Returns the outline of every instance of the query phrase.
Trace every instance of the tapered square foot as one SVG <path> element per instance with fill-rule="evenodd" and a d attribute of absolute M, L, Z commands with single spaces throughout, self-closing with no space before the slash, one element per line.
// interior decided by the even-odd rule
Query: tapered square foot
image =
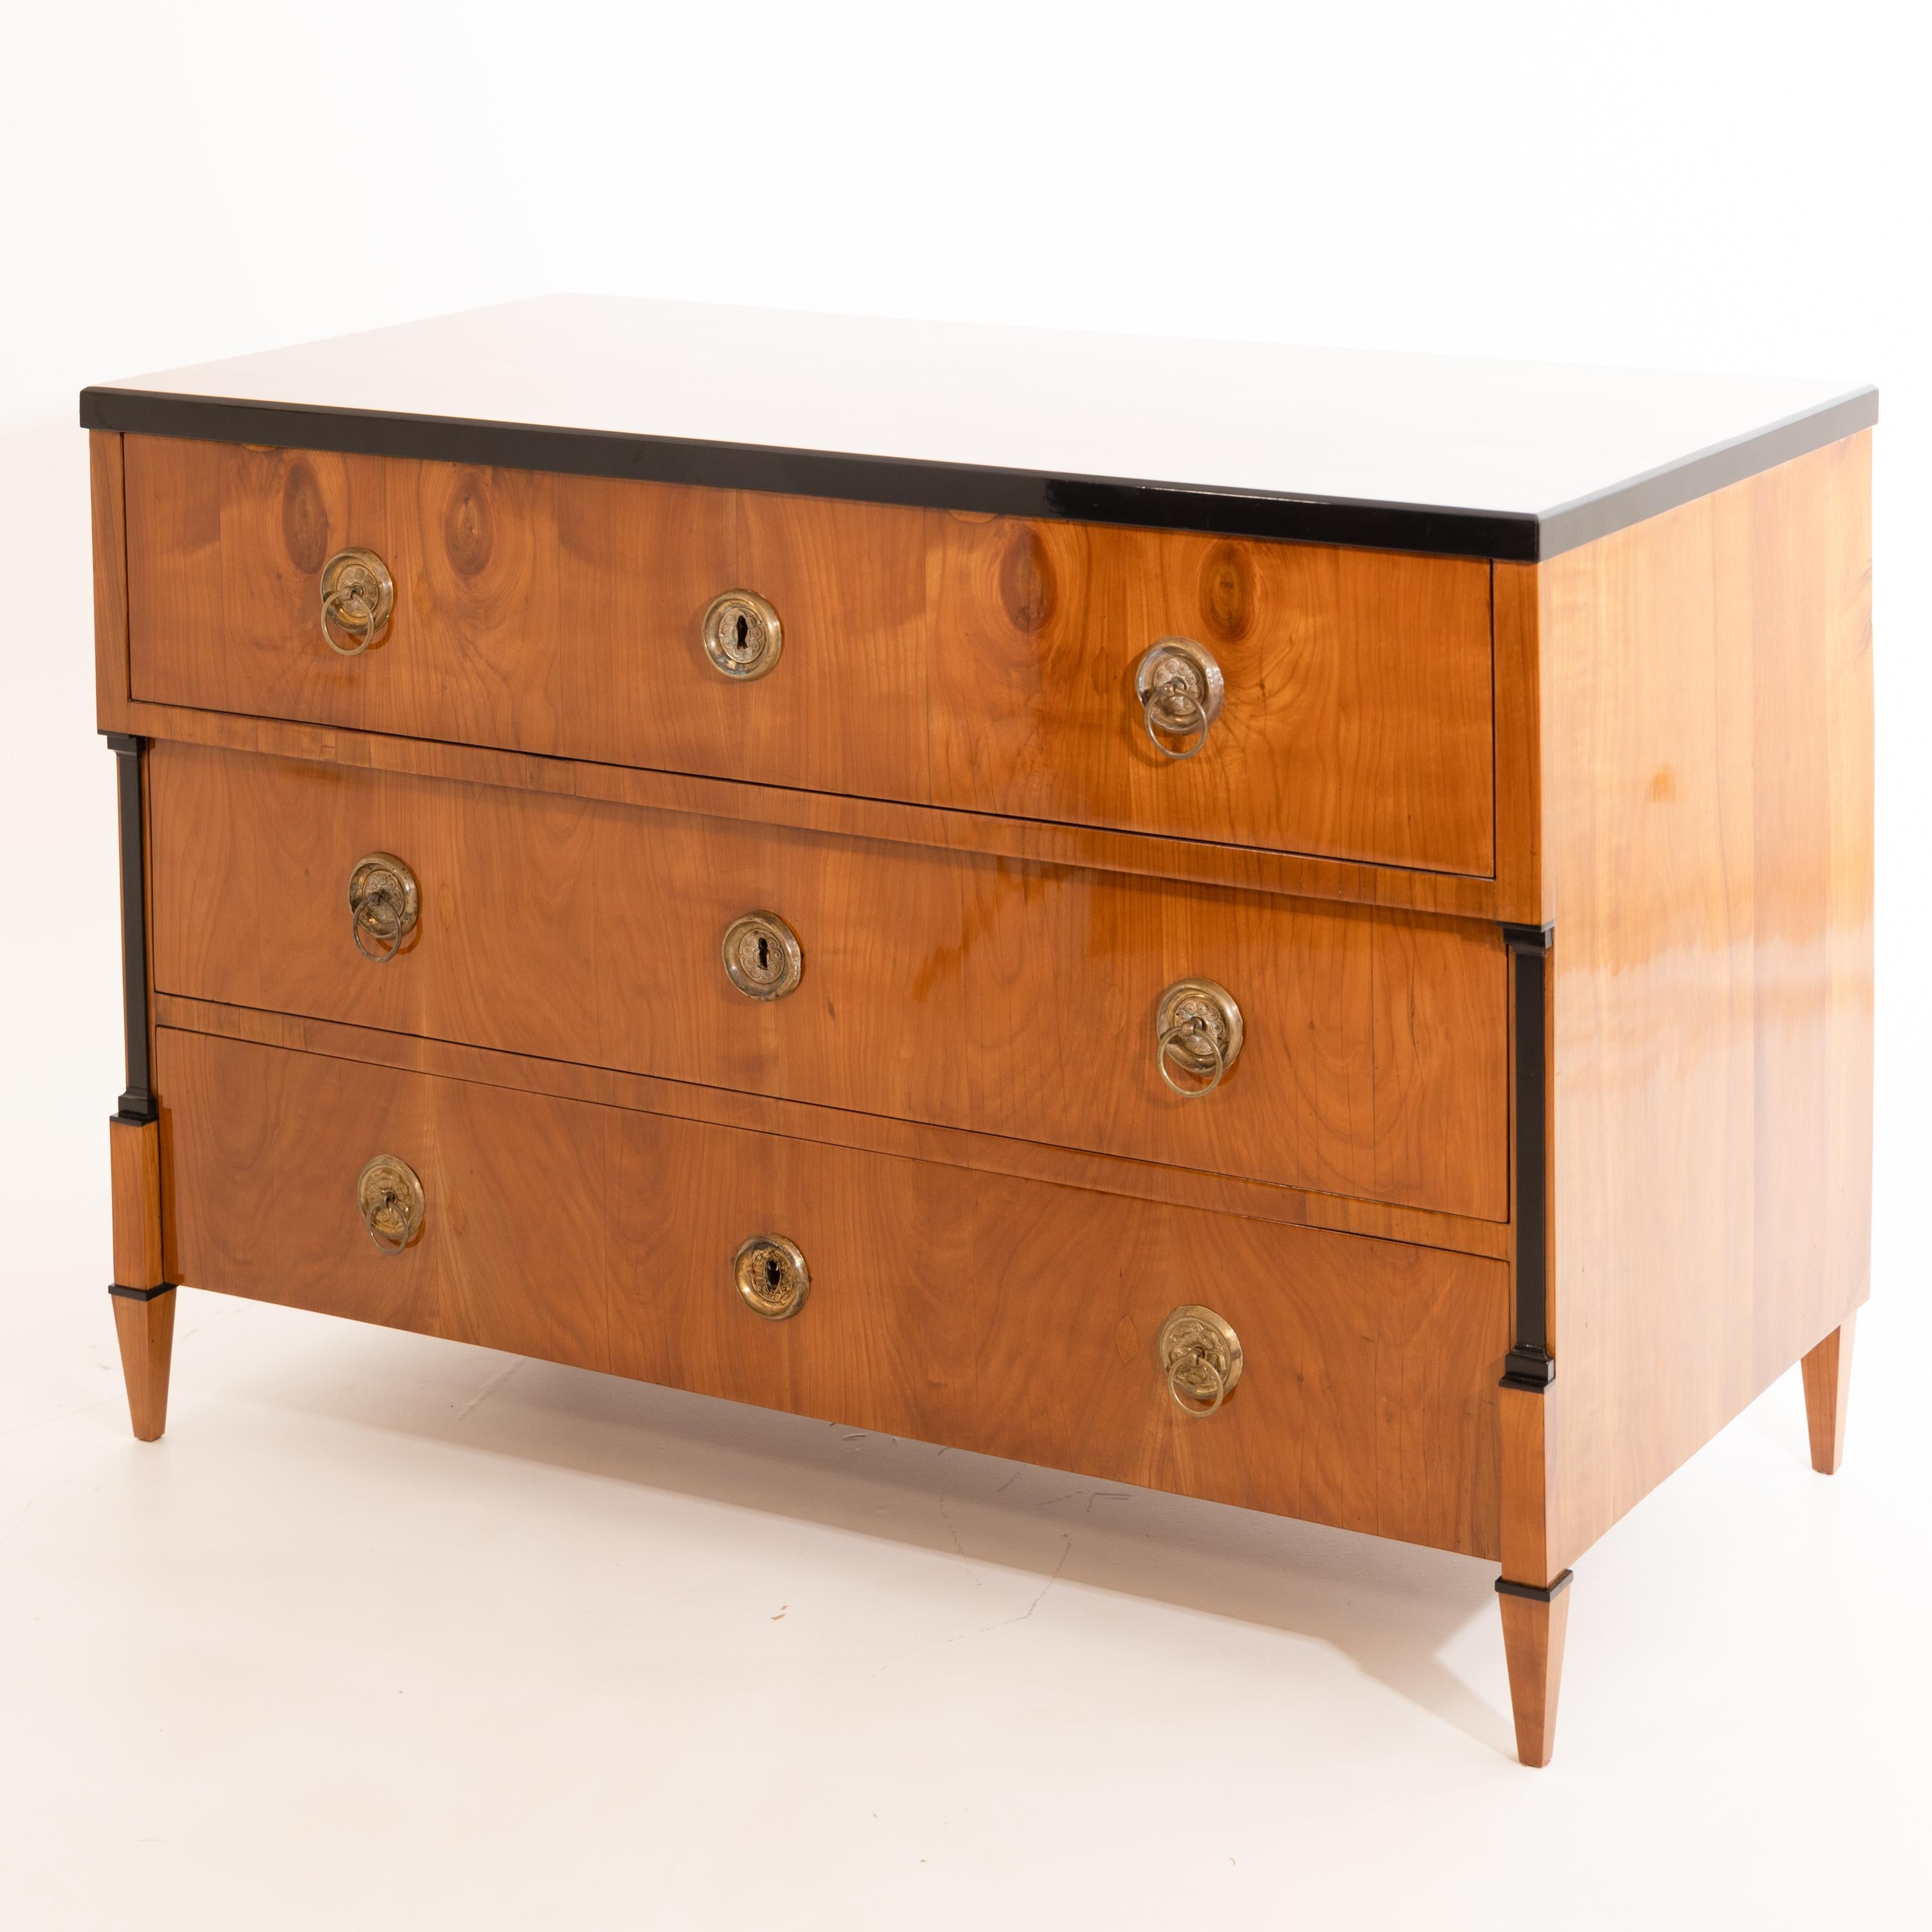
<path fill-rule="evenodd" d="M 1498 1580 L 1498 1588 L 1519 1757 L 1527 1767 L 1541 1768 L 1550 1763 L 1552 1752 L 1572 1572 L 1566 1570 L 1547 1588 Z"/>
<path fill-rule="evenodd" d="M 1851 1316 L 1802 1358 L 1802 1366 L 1813 1468 L 1820 1474 L 1836 1474 L 1842 1462 L 1855 1318 Z"/>
<path fill-rule="evenodd" d="M 140 1290 L 115 1286 L 110 1290 L 133 1430 L 137 1439 L 149 1442 L 160 1438 L 165 1429 L 176 1293 L 172 1286 Z"/>

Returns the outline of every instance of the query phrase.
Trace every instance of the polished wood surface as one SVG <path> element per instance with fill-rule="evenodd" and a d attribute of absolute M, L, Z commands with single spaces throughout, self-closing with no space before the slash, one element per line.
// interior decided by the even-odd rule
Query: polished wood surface
<path fill-rule="evenodd" d="M 122 1286 L 143 1289 L 158 1286 L 165 1280 L 162 1252 L 158 1128 L 154 1122 L 135 1122 L 112 1117 L 109 1120 L 114 1281 Z"/>
<path fill-rule="evenodd" d="M 1318 1227 L 1504 1260 L 1512 1251 L 1508 1224 L 1336 1196 L 866 1114 L 340 1023 L 162 994 L 155 1000 L 158 1024 L 372 1064 L 885 1154 L 1298 1226 Z"/>
<path fill-rule="evenodd" d="M 716 1395 L 1492 1557 L 1498 1549 L 1495 1385 L 1506 1340 L 1506 1270 L 1495 1262 L 1147 1203 L 162 1029 L 159 1052 L 171 1278 L 665 1382 Z M 1174 1408 L 1152 1353 L 1156 1331 L 1173 1306 L 1206 1298 L 1237 1328 L 1247 1356 L 1244 1378 L 1221 1415 L 1193 1423 Z M 736 1296 L 728 1263 L 740 1240 L 772 1231 L 798 1242 L 813 1271 L 809 1300 L 790 1322 L 762 1322 Z M 422 1234 L 400 1257 L 378 1252 L 354 1207 L 355 1176 L 376 1151 L 399 1154 L 422 1177 L 428 1205 Z"/>
<path fill-rule="evenodd" d="M 1505 1594 L 1498 1595 L 1519 1759 L 1526 1767 L 1546 1768 L 1552 1756 L 1570 1589 L 1566 1586 L 1546 1603 Z"/>
<path fill-rule="evenodd" d="M 1552 1562 L 1550 1530 L 1562 1472 L 1552 1463 L 1561 1440 L 1548 1426 L 1552 1393 L 1503 1387 L 1498 1394 L 1502 1507 L 1499 1556 L 1504 1579 L 1541 1588 L 1552 1582 L 1564 1566 Z"/>
<path fill-rule="evenodd" d="M 159 1439 L 165 1431 L 177 1293 L 171 1288 L 148 1299 L 110 1294 L 133 1432 L 138 1441 L 151 1442 Z"/>
<path fill-rule="evenodd" d="M 97 724 L 100 730 L 126 731 L 129 692 L 129 638 L 122 436 L 110 432 L 89 433 L 90 502 L 92 554 Z"/>
<path fill-rule="evenodd" d="M 137 701 L 128 706 L 128 728 L 152 738 L 370 770 L 442 778 L 728 820 L 1053 865 L 1075 866 L 1184 883 L 1487 920 L 1497 917 L 1497 886 L 1488 878 L 1352 862 L 1186 839 L 902 804 L 678 773 L 663 772 Z"/>
<path fill-rule="evenodd" d="M 1488 568 L 1483 563 L 1114 528 L 955 516 L 932 518 L 927 543 L 939 580 L 932 613 L 929 697 L 934 796 L 989 812 L 1112 825 L 1480 875 L 1492 872 L 1493 803 Z M 1131 692 L 1134 664 L 1148 644 L 1174 634 L 1193 638 L 1213 653 L 1226 679 L 1226 704 L 1199 756 L 1177 765 L 1148 743 Z"/>
<path fill-rule="evenodd" d="M 1824 1474 L 1836 1474 L 1842 1462 L 1856 1316 L 1851 1315 L 1801 1360 L 1811 1460 L 1814 1471 Z"/>
<path fill-rule="evenodd" d="M 1480 561 L 1234 540 L 378 458 L 130 436 L 126 452 L 134 695 L 149 700 L 831 792 L 1474 874 L 1491 872 L 1493 817 L 1488 566 Z M 1202 756 L 1172 765 L 1146 742 L 1131 680 L 1142 651 L 1172 633 L 1197 637 L 1223 664 L 1228 702 Z M 397 616 L 386 640 L 361 657 L 338 657 L 319 634 L 316 585 L 326 558 L 351 544 L 382 554 L 397 582 Z M 698 620 L 713 595 L 742 584 L 771 599 L 785 621 L 784 654 L 772 675 L 741 686 L 721 677 L 703 657 Z"/>
<path fill-rule="evenodd" d="M 158 861 L 153 884 L 156 985 L 164 992 L 307 1016 L 1498 1221 L 1508 1215 L 1504 955 L 1494 931 L 1460 922 L 1252 895 L 1166 890 L 1114 875 L 1043 868 L 164 744 L 148 760 Z M 1198 1102 L 1172 1094 L 1158 1073 L 1154 1013 L 1162 988 L 1189 973 L 1219 980 L 1242 1004 L 1246 1044 L 1221 1090 Z M 344 890 L 356 862 L 376 850 L 404 857 L 422 883 L 422 921 L 400 960 L 372 967 L 352 946 Z M 760 908 L 782 915 L 802 941 L 806 980 L 796 994 L 770 1004 L 746 1000 L 724 978 L 718 941 L 732 918 Z"/>
<path fill-rule="evenodd" d="M 1553 896 L 1546 879 L 1542 788 L 1542 700 L 1538 620 L 1538 576 L 1534 568 L 1498 565 L 1493 568 L 1492 595 L 1496 709 L 1496 854 L 1494 899 L 1488 915 L 1502 922 L 1540 927 L 1552 916 Z"/>
<path fill-rule="evenodd" d="M 1871 1145 L 1872 739 L 1869 435 L 1861 435 L 1538 567 L 1542 794 L 1553 904 L 1555 1383 L 1545 1400 L 1562 1479 L 1552 1491 L 1550 1561 L 1564 1564 L 1856 1308 L 1868 1293 Z"/>

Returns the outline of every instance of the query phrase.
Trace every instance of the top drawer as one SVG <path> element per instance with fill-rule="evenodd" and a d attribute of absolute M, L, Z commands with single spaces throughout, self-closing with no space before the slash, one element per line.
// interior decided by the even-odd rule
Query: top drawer
<path fill-rule="evenodd" d="M 137 699 L 874 797 L 1484 876 L 1493 872 L 1490 573 L 1486 563 L 429 463 L 128 436 L 125 447 L 132 694 Z M 1222 671 L 1222 707 L 1198 755 L 1177 762 L 1149 742 L 1134 681 L 1144 652 L 1170 636 L 1195 640 Z M 395 583 L 394 616 L 376 646 L 353 657 L 332 650 L 319 626 L 320 574 L 331 555 L 349 547 L 376 551 Z M 719 592 L 756 591 L 781 616 L 782 652 L 769 676 L 741 681 L 715 669 L 700 641 L 702 615 Z"/>

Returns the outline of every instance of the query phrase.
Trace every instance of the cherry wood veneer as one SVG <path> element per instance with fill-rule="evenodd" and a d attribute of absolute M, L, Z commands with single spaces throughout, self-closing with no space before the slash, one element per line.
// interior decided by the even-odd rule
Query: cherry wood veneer
<path fill-rule="evenodd" d="M 1542 1569 L 1557 1572 L 1856 1310 L 1868 1293 L 1871 1154 L 1872 834 L 1870 432 L 1862 434 L 1534 568 L 1541 694 L 1540 766 L 1546 917 L 1552 919 L 1550 1311 L 1558 1375 L 1541 1406 L 1550 1478 Z"/>
<path fill-rule="evenodd" d="M 1237 540 L 373 458 L 132 436 L 126 439 L 133 695 L 136 699 L 920 803 L 1487 876 L 1493 857 L 1489 568 L 1481 561 Z M 1208 752 L 1182 765 L 1166 761 L 1142 734 L 1132 674 L 1147 646 L 1175 632 L 1196 637 L 1224 665 L 1228 700 Z M 317 582 L 328 556 L 350 544 L 376 550 L 395 577 L 398 613 L 386 640 L 359 658 L 337 656 L 317 628 Z M 699 618 L 714 595 L 740 585 L 767 596 L 784 620 L 784 652 L 769 676 L 738 686 L 710 668 L 698 643 Z"/>
<path fill-rule="evenodd" d="M 164 744 L 149 759 L 158 847 L 153 909 L 157 984 L 163 992 L 331 1019 L 1494 1220 L 1507 1217 L 1506 976 L 1501 940 L 1480 926 L 1258 895 L 1188 891 L 1109 874 L 1052 868 Z M 1220 1090 L 1197 1101 L 1172 1094 L 1157 1072 L 1154 1015 L 1162 988 L 1188 973 L 1220 980 L 1242 1004 L 1246 1043 Z M 379 849 L 403 856 L 422 884 L 422 922 L 400 959 L 374 967 L 352 945 L 344 890 L 356 862 Z M 768 1004 L 748 1000 L 728 982 L 718 951 L 727 924 L 758 908 L 785 917 L 803 944 L 806 977 L 795 994 Z"/>
<path fill-rule="evenodd" d="M 1202 1172 L 746 1093 L 332 1022 L 160 994 L 154 1000 L 158 1024 L 493 1086 L 578 1100 L 877 1153 L 896 1154 L 973 1169 L 1298 1226 L 1319 1227 L 1504 1260 L 1512 1252 L 1509 1225 Z"/>
<path fill-rule="evenodd" d="M 98 710 L 128 756 L 123 850 L 143 854 L 148 974 L 130 977 L 130 1065 L 146 1034 L 161 1120 L 113 1122 L 114 1310 L 136 1435 L 161 1432 L 177 1281 L 295 1304 L 772 1406 L 1418 1541 L 1495 1560 L 1520 1757 L 1550 1761 L 1574 1560 L 1772 1380 L 1802 1359 L 1814 1467 L 1840 1466 L 1855 1319 L 1870 1270 L 1872 885 L 1870 433 L 1826 444 L 1821 424 L 1873 420 L 1867 392 L 1714 450 L 1693 435 L 1659 488 L 1600 450 L 1605 490 L 1500 522 L 1494 562 L 432 461 L 433 415 L 383 458 L 187 440 L 233 421 L 197 392 L 122 400 L 161 436 L 92 437 Z M 1247 1044 L 1222 1091 L 1190 1105 L 1158 1082 L 1151 1017 L 1161 988 L 1186 973 L 1221 980 L 1244 1009 Z M 1201 758 L 1167 764 L 1142 734 L 1131 675 L 1142 650 L 1170 633 L 1204 642 L 1225 668 L 1227 704 Z M 1222 1414 L 1189 1422 L 1164 1393 L 1152 1337 L 1174 1305 L 1208 1302 L 1240 1333 L 1246 1372 Z M 391 633 L 363 657 L 337 657 L 317 629 L 317 573 L 347 545 L 383 555 L 398 587 Z M 422 880 L 422 926 L 394 964 L 367 965 L 350 945 L 346 876 L 373 850 L 399 853 Z M 727 921 L 755 907 L 789 920 L 804 943 L 803 986 L 772 1006 L 731 991 L 717 954 Z M 771 676 L 734 685 L 703 658 L 698 614 L 734 586 L 772 600 L 787 640 Z M 400 1258 L 377 1252 L 355 1206 L 356 1175 L 378 1151 L 408 1160 L 428 1189 L 424 1229 Z M 761 1322 L 728 1277 L 737 1243 L 764 1232 L 799 1242 L 814 1280 L 797 1317 Z M 1322 535 L 1388 510 L 1446 550 L 1472 541 L 1462 498 L 1325 507 Z M 1518 1024 L 1498 921 L 1539 968 L 1544 1027 Z M 807 476 L 693 442 L 722 483 Z M 386 435 L 325 398 L 334 438 Z"/>
<path fill-rule="evenodd" d="M 162 1029 L 158 1037 L 170 1278 L 916 1437 L 1493 1557 L 1498 1545 L 1494 1389 L 1506 1340 L 1506 1269 L 1478 1258 L 1208 1214 Z M 1247 1358 L 1242 1381 L 1220 1415 L 1195 1422 L 1174 1407 L 1153 1354 L 1156 1331 L 1172 1307 L 1207 1296 L 1238 1329 Z M 766 1322 L 745 1306 L 730 1279 L 730 1257 L 744 1238 L 773 1231 L 797 1242 L 812 1270 L 809 1298 L 790 1320 Z M 356 1210 L 356 1175 L 376 1153 L 399 1154 L 421 1175 L 428 1204 L 418 1240 L 400 1257 L 378 1252 Z"/>

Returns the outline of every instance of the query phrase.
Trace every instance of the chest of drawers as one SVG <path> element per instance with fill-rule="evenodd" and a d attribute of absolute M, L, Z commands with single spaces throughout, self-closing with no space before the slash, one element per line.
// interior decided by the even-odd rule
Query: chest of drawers
<path fill-rule="evenodd" d="M 1548 1761 L 1572 1564 L 1600 1534 L 1792 1364 L 1803 1360 L 1815 1466 L 1838 1465 L 1852 1316 L 1868 1292 L 1870 1067 L 1870 390 L 994 332 L 557 298 L 91 390 L 99 723 L 118 757 L 128 1082 L 112 1123 L 115 1312 L 137 1436 L 162 1432 L 177 1284 L 256 1297 L 1454 1550 L 1496 1564 L 1521 1755 Z"/>

